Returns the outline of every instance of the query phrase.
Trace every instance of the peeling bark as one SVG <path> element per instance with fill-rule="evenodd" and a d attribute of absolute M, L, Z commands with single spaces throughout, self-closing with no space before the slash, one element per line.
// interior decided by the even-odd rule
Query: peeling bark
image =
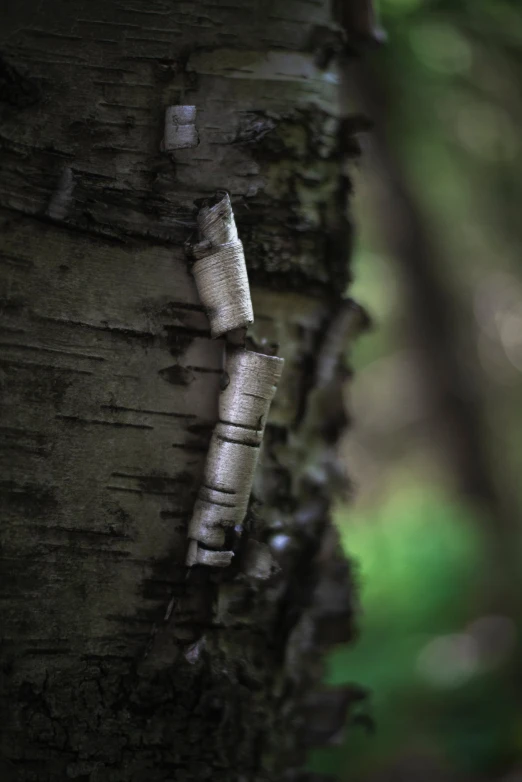
<path fill-rule="evenodd" d="M 299 780 L 309 737 L 328 739 L 332 731 L 312 722 L 322 654 L 328 644 L 351 638 L 353 593 L 347 563 L 340 556 L 329 516 L 330 500 L 343 481 L 334 448 L 346 422 L 342 405 L 343 368 L 329 355 L 326 374 L 320 360 L 323 336 L 343 308 L 351 235 L 346 209 L 349 187 L 345 165 L 356 123 L 339 110 L 335 57 L 326 42 L 345 38 L 326 1 L 167 3 L 163 0 L 42 2 L 30 0 L 12 6 L 0 24 L 3 54 L 0 65 L 1 373 L 4 409 L 0 434 L 2 534 L 2 778 L 36 782 L 74 778 L 91 782 Z M 224 342 L 212 335 L 182 248 L 196 228 L 196 202 L 220 190 L 229 191 L 248 266 L 255 319 L 248 338 L 252 347 L 277 344 L 286 369 L 270 414 L 243 535 L 232 541 L 236 555 L 226 572 L 185 567 L 187 530 L 216 420 Z M 162 146 L 167 108 L 194 105 L 198 146 L 180 142 L 178 130 Z"/>

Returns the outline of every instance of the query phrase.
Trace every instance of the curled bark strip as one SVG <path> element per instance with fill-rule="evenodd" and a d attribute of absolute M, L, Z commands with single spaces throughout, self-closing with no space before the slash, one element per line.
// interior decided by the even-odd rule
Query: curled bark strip
<path fill-rule="evenodd" d="M 254 427 L 263 435 L 266 416 L 282 372 L 284 360 L 280 358 L 252 351 L 228 348 L 227 353 L 226 369 L 229 379 L 228 384 L 220 395 L 219 406 L 220 421 L 229 421 L 238 425 Z"/>
<path fill-rule="evenodd" d="M 167 152 L 172 150 L 196 147 L 199 143 L 199 137 L 195 126 L 196 116 L 196 106 L 170 106 L 166 108 L 165 115 L 165 121 L 164 136 L 162 144 L 162 150 Z"/>
<path fill-rule="evenodd" d="M 242 244 L 238 236 L 229 196 L 225 194 L 213 206 L 203 206 L 198 215 L 199 243 L 189 249 L 194 260 L 192 269 L 199 295 L 210 322 L 211 335 L 214 339 L 228 332 L 247 327 L 254 319 L 248 279 Z"/>
<path fill-rule="evenodd" d="M 233 552 L 218 552 L 228 556 L 228 560 L 210 557 L 208 549 L 218 549 L 225 545 L 225 529 L 242 524 L 246 513 L 268 412 L 283 368 L 283 359 L 258 353 L 237 347 L 228 347 L 225 367 L 228 383 L 220 393 L 219 404 L 219 420 L 213 432 L 205 466 L 203 481 L 198 494 L 188 532 L 190 541 L 187 562 L 189 566 L 196 564 L 228 565 Z M 198 543 L 206 547 L 202 550 Z"/>

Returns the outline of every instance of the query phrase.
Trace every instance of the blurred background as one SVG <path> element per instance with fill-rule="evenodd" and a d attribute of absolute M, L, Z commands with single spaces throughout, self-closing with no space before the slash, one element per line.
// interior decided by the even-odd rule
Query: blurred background
<path fill-rule="evenodd" d="M 336 510 L 345 551 L 356 560 L 362 607 L 358 645 L 339 649 L 328 659 L 327 682 L 340 686 L 355 682 L 370 690 L 351 726 L 327 749 L 313 753 L 313 768 L 334 773 L 342 780 L 434 780 L 522 782 L 522 550 L 522 2 L 514 0 L 381 0 L 379 10 L 388 43 L 366 54 L 362 69 L 355 65 L 354 86 L 358 108 L 373 119 L 375 128 L 361 140 L 363 153 L 355 179 L 355 209 L 359 232 L 351 295 L 371 311 L 376 327 L 352 348 L 348 359 L 356 374 L 345 393 L 354 420 L 343 450 L 354 487 L 353 502 Z"/>

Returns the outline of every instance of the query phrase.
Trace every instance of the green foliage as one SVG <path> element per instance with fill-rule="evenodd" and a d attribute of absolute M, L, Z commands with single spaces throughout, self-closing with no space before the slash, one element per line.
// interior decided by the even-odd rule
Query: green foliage
<path fill-rule="evenodd" d="M 340 514 L 339 524 L 345 549 L 359 564 L 364 611 L 370 624 L 381 629 L 386 624 L 400 623 L 402 629 L 434 629 L 434 619 L 439 630 L 459 623 L 466 616 L 470 588 L 481 565 L 481 541 L 478 534 L 476 521 L 467 507 L 428 487 L 405 483 L 400 485 L 397 478 L 392 494 L 386 504 L 363 511 Z M 365 635 L 372 629 L 365 627 Z"/>
<path fill-rule="evenodd" d="M 412 749 L 412 741 L 431 746 L 443 763 L 462 773 L 501 768 L 516 754 L 516 704 L 509 688 L 505 661 L 487 664 L 467 641 L 472 644 L 477 583 L 485 561 L 484 543 L 479 532 L 480 522 L 467 507 L 432 489 L 405 485 L 396 489 L 388 502 L 366 513 L 340 509 L 338 519 L 346 552 L 360 563 L 361 602 L 364 607 L 360 638 L 356 646 L 340 647 L 329 656 L 326 680 L 332 687 L 356 682 L 372 691 L 370 710 L 377 727 L 375 736 L 357 724 L 349 725 L 343 747 L 313 753 L 312 768 L 336 774 L 349 768 L 349 780 L 365 779 Z"/>

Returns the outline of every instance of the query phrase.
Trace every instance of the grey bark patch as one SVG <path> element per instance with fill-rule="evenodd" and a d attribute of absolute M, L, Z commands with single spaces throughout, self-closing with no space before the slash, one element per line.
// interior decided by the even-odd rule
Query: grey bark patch
<path fill-rule="evenodd" d="M 246 544 L 242 553 L 240 565 L 243 572 L 249 577 L 256 580 L 267 580 L 275 573 L 278 567 L 272 555 L 268 545 L 251 539 Z"/>
<path fill-rule="evenodd" d="M 277 123 L 275 119 L 262 112 L 252 112 L 242 116 L 240 119 L 237 131 L 234 139 L 232 143 L 239 144 L 254 144 L 258 143 L 269 133 L 275 129 Z"/>
<path fill-rule="evenodd" d="M 74 174 L 71 168 L 66 166 L 63 170 L 58 181 L 56 188 L 51 197 L 46 213 L 51 219 L 58 220 L 63 220 L 67 217 L 71 204 L 75 187 L 75 181 Z M 62 265 L 59 270 L 65 271 L 69 270 L 68 266 Z"/>
<path fill-rule="evenodd" d="M 18 315 L 23 312 L 28 303 L 26 299 L 21 296 L 13 296 L 11 297 L 4 297 L 0 298 L 0 311 L 3 316 L 9 317 Z M 27 269 L 27 264 L 23 264 Z M 7 256 L 3 255 L 4 259 Z"/>
<path fill-rule="evenodd" d="M 173 316 L 179 316 L 179 312 L 183 310 L 188 311 L 203 312 L 204 308 L 201 304 L 194 304 L 186 302 L 172 301 L 162 306 L 158 310 L 158 314 L 162 316 L 172 317 Z M 196 225 L 194 221 L 194 227 Z"/>
<path fill-rule="evenodd" d="M 45 457 L 49 455 L 52 445 L 49 437 L 41 433 L 13 427 L 0 427 L 0 451 L 27 453 Z"/>
<path fill-rule="evenodd" d="M 209 438 L 213 430 L 214 426 L 212 423 L 197 423 L 195 424 L 191 424 L 187 426 L 187 431 L 193 434 L 199 435 L 200 434 Z"/>
<path fill-rule="evenodd" d="M 190 384 L 194 379 L 194 373 L 191 371 L 179 365 L 176 364 L 162 369 L 158 373 L 164 380 L 173 385 L 186 386 Z"/>
<path fill-rule="evenodd" d="M 176 358 L 181 357 L 188 349 L 195 338 L 207 337 L 210 338 L 210 331 L 200 331 L 174 326 L 164 326 L 164 330 L 166 334 L 165 340 L 171 355 Z"/>
<path fill-rule="evenodd" d="M 188 519 L 190 512 L 187 510 L 174 510 L 170 509 L 168 510 L 164 510 L 160 511 L 160 518 L 165 520 L 176 519 Z"/>
<path fill-rule="evenodd" d="M 192 475 L 187 471 L 183 471 L 173 476 L 163 475 L 159 474 L 155 475 L 147 475 L 139 478 L 140 483 L 145 490 L 163 493 L 168 493 L 173 490 L 178 490 L 177 487 L 181 484 L 189 487 L 192 482 Z"/>
<path fill-rule="evenodd" d="M 0 493 L 3 510 L 8 513 L 14 512 L 26 517 L 32 518 L 48 516 L 55 512 L 58 507 L 54 489 L 46 485 L 34 483 L 21 483 L 14 480 L 5 480 L 0 482 Z"/>

